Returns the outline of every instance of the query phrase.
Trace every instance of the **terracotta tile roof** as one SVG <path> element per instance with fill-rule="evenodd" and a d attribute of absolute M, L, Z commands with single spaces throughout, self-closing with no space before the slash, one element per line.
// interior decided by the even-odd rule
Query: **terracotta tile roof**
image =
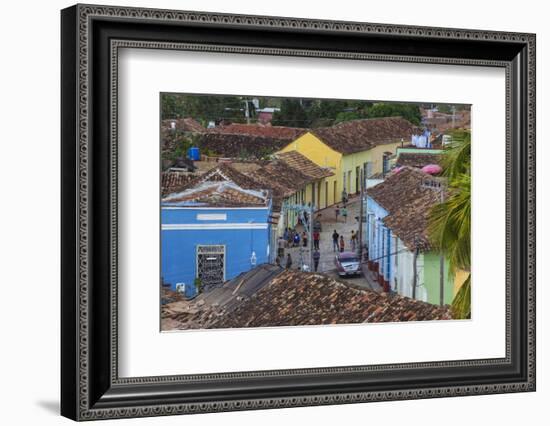
<path fill-rule="evenodd" d="M 194 187 L 186 189 L 180 192 L 171 194 L 162 199 L 161 205 L 166 206 L 173 206 L 188 207 L 193 206 L 226 207 L 263 207 L 268 205 L 269 201 L 269 196 L 268 191 L 248 190 L 244 189 L 229 181 L 207 181 L 201 183 Z"/>
<path fill-rule="evenodd" d="M 314 179 L 321 179 L 327 177 L 335 175 L 330 169 L 321 167 L 316 164 L 303 155 L 297 151 L 289 151 L 287 152 L 281 152 L 276 154 L 276 158 L 284 162 L 291 167 L 310 177 Z"/>
<path fill-rule="evenodd" d="M 257 185 L 270 189 L 272 193 L 272 203 L 273 211 L 278 212 L 281 208 L 283 199 L 295 193 L 297 191 L 292 187 L 290 187 L 279 179 L 279 177 L 265 167 L 259 169 L 247 174 L 259 184 Z"/>
<path fill-rule="evenodd" d="M 284 161 L 276 159 L 262 168 L 270 174 L 275 177 L 278 182 L 283 184 L 285 187 L 293 189 L 293 192 L 304 189 L 306 185 L 319 179 L 314 178 L 305 174 L 300 170 L 293 167 Z"/>
<path fill-rule="evenodd" d="M 402 152 L 404 153 L 399 153 L 396 162 L 397 166 L 406 166 L 418 168 L 421 168 L 429 164 L 436 164 L 441 165 L 442 158 L 441 154 L 428 153 L 414 152 L 416 153 Z"/>
<path fill-rule="evenodd" d="M 427 232 L 428 218 L 431 208 L 441 201 L 441 188 L 437 187 L 441 181 L 414 168 L 406 167 L 397 173 L 391 173 L 385 181 L 367 189 L 367 195 L 373 199 L 389 213 L 383 221 L 403 242 L 410 249 L 417 247 L 424 251 L 430 248 Z M 433 182 L 436 187 L 431 187 L 424 184 Z"/>
<path fill-rule="evenodd" d="M 198 176 L 196 174 L 187 172 L 171 171 L 162 172 L 161 177 L 161 195 L 164 196 L 170 193 L 178 191 L 182 189 L 190 182 Z"/>
<path fill-rule="evenodd" d="M 161 127 L 164 130 L 171 130 L 171 123 L 175 121 L 175 129 L 180 131 L 187 132 L 203 132 L 207 129 L 201 125 L 198 121 L 190 117 L 175 119 L 166 119 L 162 120 Z"/>
<path fill-rule="evenodd" d="M 160 130 L 160 138 L 161 152 L 164 158 L 165 155 L 173 155 L 179 142 L 183 139 L 189 139 L 190 134 L 200 134 L 206 130 L 199 122 L 192 118 L 188 117 L 189 118 L 175 119 L 166 119 L 161 121 Z M 171 125 L 172 121 L 176 123 L 175 129 L 172 129 Z"/>
<path fill-rule="evenodd" d="M 216 156 L 231 158 L 254 158 L 259 159 L 268 156 L 281 149 L 293 140 L 293 138 L 277 138 L 244 134 L 212 133 L 202 133 L 198 139 L 198 146 L 202 151 L 207 150 L 211 152 Z"/>
<path fill-rule="evenodd" d="M 262 125 L 254 124 L 247 124 L 233 123 L 228 125 L 220 126 L 211 129 L 207 129 L 208 134 L 209 133 L 241 134 L 258 136 L 277 139 L 293 140 L 307 131 L 307 129 L 281 126 Z"/>
<path fill-rule="evenodd" d="M 229 181 L 244 189 L 263 190 L 269 190 L 273 198 L 272 202 L 274 211 L 279 211 L 282 204 L 283 199 L 304 188 L 308 184 L 327 176 L 331 176 L 332 172 L 317 165 L 298 153 L 294 153 L 287 155 L 277 154 L 274 159 L 261 166 L 251 168 L 245 174 L 239 171 L 229 163 L 220 163 L 205 173 L 194 178 L 181 185 L 168 185 L 170 177 L 163 178 L 162 195 L 170 194 L 172 187 L 180 191 L 195 187 L 203 182 L 222 181 Z"/>
<path fill-rule="evenodd" d="M 278 126 L 251 124 L 242 124 L 235 123 L 206 130 L 202 135 L 199 142 L 200 149 L 207 149 L 219 156 L 233 158 L 245 157 L 254 158 L 263 158 L 277 151 L 307 131 L 307 129 Z"/>
<path fill-rule="evenodd" d="M 324 177 L 332 176 L 334 174 L 330 170 L 321 168 L 298 152 L 293 151 L 286 153 L 279 153 L 275 155 L 273 160 L 260 168 L 247 174 L 262 186 L 271 190 L 273 195 L 273 207 L 275 211 L 279 210 L 284 198 L 290 196 L 296 192 L 305 188 L 307 184 L 314 182 Z"/>
<path fill-rule="evenodd" d="M 318 128 L 312 129 L 311 132 L 318 137 L 325 143 L 334 150 L 344 154 L 349 154 L 367 150 L 379 145 L 401 141 L 408 142 L 410 139 L 414 129 L 413 125 L 407 120 L 400 117 L 387 117 L 385 118 L 361 119 L 343 122 L 330 127 Z"/>
<path fill-rule="evenodd" d="M 235 183 L 238 186 L 244 189 L 254 189 L 258 190 L 265 189 L 270 189 L 264 187 L 258 182 L 247 175 L 238 171 L 228 163 L 218 163 L 218 165 L 205 173 L 188 182 L 182 189 L 192 188 L 203 182 L 219 182 L 226 181 Z"/>
<path fill-rule="evenodd" d="M 430 304 L 395 294 L 379 293 L 371 290 L 355 288 L 326 275 L 309 273 L 291 270 L 286 270 L 274 277 L 267 277 L 269 284 L 257 285 L 258 291 L 247 297 L 242 297 L 242 301 L 228 309 L 209 306 L 190 315 L 180 316 L 182 320 L 176 328 L 233 328 L 316 325 L 441 320 L 452 320 L 449 308 Z"/>

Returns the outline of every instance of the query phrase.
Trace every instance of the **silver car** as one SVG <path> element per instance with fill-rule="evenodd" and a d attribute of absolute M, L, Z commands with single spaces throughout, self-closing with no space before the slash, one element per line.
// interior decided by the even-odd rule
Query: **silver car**
<path fill-rule="evenodd" d="M 340 276 L 357 275 L 361 275 L 362 271 L 360 260 L 357 254 L 353 252 L 340 252 L 335 257 L 335 263 L 337 271 Z"/>

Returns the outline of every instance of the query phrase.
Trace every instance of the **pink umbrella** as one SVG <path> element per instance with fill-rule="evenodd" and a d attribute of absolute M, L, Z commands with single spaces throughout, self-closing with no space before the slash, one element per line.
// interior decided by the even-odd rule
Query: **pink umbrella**
<path fill-rule="evenodd" d="M 422 170 L 422 172 L 433 175 L 438 174 L 442 172 L 442 169 L 439 165 L 435 164 L 429 164 L 420 169 Z"/>

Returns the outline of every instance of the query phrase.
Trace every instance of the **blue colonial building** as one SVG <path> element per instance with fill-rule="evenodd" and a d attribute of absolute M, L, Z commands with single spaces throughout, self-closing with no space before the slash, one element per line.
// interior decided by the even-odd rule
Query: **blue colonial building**
<path fill-rule="evenodd" d="M 364 243 L 368 251 L 368 267 L 374 274 L 385 291 L 394 291 L 404 296 L 411 297 L 433 304 L 439 304 L 442 299 L 447 304 L 451 303 L 455 293 L 454 284 L 454 276 L 450 276 L 448 259 L 442 259 L 440 253 L 432 248 L 428 236 L 428 218 L 433 206 L 441 202 L 443 187 L 441 179 L 434 178 L 418 169 L 405 166 L 400 170 L 393 173 L 381 183 L 367 189 L 365 202 L 366 218 L 364 226 Z"/>
<path fill-rule="evenodd" d="M 161 200 L 161 274 L 164 283 L 175 289 L 178 284 L 192 285 L 197 284 L 204 289 L 218 286 L 239 274 L 269 261 L 271 249 L 271 229 L 270 220 L 272 205 L 269 191 L 251 187 L 257 186 L 251 179 L 227 165 L 223 165 L 212 170 L 186 186 L 183 190 L 169 195 Z"/>

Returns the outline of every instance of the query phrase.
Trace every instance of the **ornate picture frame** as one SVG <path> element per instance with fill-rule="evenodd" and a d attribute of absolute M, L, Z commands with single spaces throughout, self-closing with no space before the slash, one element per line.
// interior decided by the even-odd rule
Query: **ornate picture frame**
<path fill-rule="evenodd" d="M 62 267 L 61 300 L 62 337 L 61 414 L 75 420 L 135 417 L 394 400 L 535 391 L 535 34 L 300 19 L 88 5 L 76 5 L 61 12 L 62 88 L 62 184 Z M 469 65 L 503 68 L 506 74 L 506 356 L 502 358 L 316 368 L 147 377 L 119 377 L 117 295 L 118 228 L 117 207 L 119 201 L 117 131 L 118 50 L 123 48 L 179 50 L 432 64 Z"/>

